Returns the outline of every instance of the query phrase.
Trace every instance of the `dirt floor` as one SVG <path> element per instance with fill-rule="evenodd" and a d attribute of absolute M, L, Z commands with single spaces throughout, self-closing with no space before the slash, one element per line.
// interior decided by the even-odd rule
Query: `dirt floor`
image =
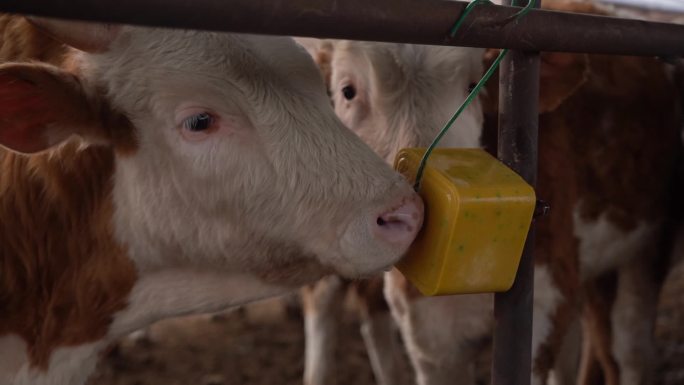
<path fill-rule="evenodd" d="M 150 333 L 151 341 L 127 339 L 106 356 L 97 375 L 91 381 L 92 385 L 289 385 L 300 384 L 303 368 L 303 334 L 301 319 L 284 300 L 272 300 L 256 304 L 237 311 L 221 315 L 192 317 L 164 321 L 154 325 Z M 672 272 L 663 291 L 656 334 L 658 338 L 662 362 L 658 375 L 658 385 L 684 385 L 684 263 L 680 263 Z M 351 384 L 360 385 L 375 384 L 360 335 L 358 321 L 353 312 L 348 310 L 343 320 L 340 342 L 337 354 L 339 362 L 338 385 Z M 488 384 L 488 357 L 486 352 L 478 358 L 480 378 L 479 384 Z M 413 375 L 407 367 L 405 375 Z"/>
<path fill-rule="evenodd" d="M 97 376 L 91 381 L 92 385 L 245 385 L 302 384 L 304 338 L 302 322 L 295 309 L 288 309 L 284 300 L 270 300 L 225 314 L 180 318 L 157 323 L 150 329 L 150 338 L 153 342 L 128 338 L 106 356 Z M 358 324 L 352 312 L 347 312 L 343 320 L 338 355 L 341 361 L 338 371 L 339 384 L 373 384 L 374 381 L 358 329 Z"/>

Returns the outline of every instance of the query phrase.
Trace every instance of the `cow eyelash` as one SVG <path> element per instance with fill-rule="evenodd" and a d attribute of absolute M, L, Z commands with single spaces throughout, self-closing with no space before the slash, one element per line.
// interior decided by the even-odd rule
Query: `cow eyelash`
<path fill-rule="evenodd" d="M 185 119 L 182 123 L 182 127 L 188 131 L 197 132 L 203 131 L 211 128 L 214 122 L 214 117 L 210 114 L 206 112 L 203 112 L 198 114 L 193 115 Z"/>

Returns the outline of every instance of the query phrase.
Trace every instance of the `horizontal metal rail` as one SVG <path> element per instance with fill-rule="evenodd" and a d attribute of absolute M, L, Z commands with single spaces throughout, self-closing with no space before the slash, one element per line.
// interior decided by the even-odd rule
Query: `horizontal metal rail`
<path fill-rule="evenodd" d="M 488 5 L 478 6 L 469 16 L 455 38 L 446 38 L 449 30 L 468 3 L 435 0 L 232 0 L 1 0 L 0 11 L 74 19 L 233 32 L 410 43 L 516 49 L 524 51 L 554 51 L 657 56 L 684 56 L 684 25 L 680 25 L 540 10 L 534 10 L 518 21 L 511 18 L 520 8 Z"/>

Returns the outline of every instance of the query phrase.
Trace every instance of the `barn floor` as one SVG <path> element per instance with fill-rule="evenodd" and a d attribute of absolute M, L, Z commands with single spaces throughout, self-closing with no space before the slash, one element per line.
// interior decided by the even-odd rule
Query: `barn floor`
<path fill-rule="evenodd" d="M 152 342 L 126 340 L 108 354 L 91 384 L 104 385 L 288 385 L 301 384 L 303 341 L 301 319 L 287 311 L 283 300 L 271 300 L 234 312 L 217 316 L 205 316 L 168 320 L 154 325 L 151 330 Z M 660 351 L 663 356 L 658 385 L 684 385 L 684 263 L 680 263 L 673 271 L 664 289 L 661 301 L 657 330 Z M 350 310 L 344 317 L 338 354 L 338 385 L 350 384 L 363 385 L 374 383 L 373 378 L 358 330 L 358 322 Z M 488 384 L 487 358 L 485 353 L 480 359 L 481 384 Z M 407 367 L 406 375 L 411 375 Z"/>
<path fill-rule="evenodd" d="M 108 355 L 100 368 L 98 375 L 91 381 L 92 385 L 248 385 L 300 384 L 303 370 L 303 335 L 302 322 L 297 313 L 288 315 L 284 300 L 271 300 L 249 306 L 240 310 L 214 316 L 188 317 L 164 321 L 153 325 L 150 334 L 151 343 L 127 339 Z M 374 384 L 373 378 L 358 330 L 358 325 L 352 312 L 347 312 L 342 323 L 339 354 L 342 361 L 339 369 L 339 384 Z"/>

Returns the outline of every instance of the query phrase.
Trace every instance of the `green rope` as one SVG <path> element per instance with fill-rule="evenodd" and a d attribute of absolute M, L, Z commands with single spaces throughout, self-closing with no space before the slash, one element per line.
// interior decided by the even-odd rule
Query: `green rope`
<path fill-rule="evenodd" d="M 426 150 L 420 162 L 417 172 L 414 187 L 415 191 L 419 191 L 426 164 L 429 157 L 442 138 L 461 114 L 477 96 L 481 90 L 494 73 L 507 53 L 509 49 L 503 49 L 485 74 L 469 94 L 465 100 L 440 131 Z M 484 4 L 492 4 L 491 0 L 473 0 L 466 8 L 460 17 L 456 22 L 450 31 L 450 36 L 453 38 L 469 14 L 477 5 Z M 522 9 L 515 14 L 511 16 L 511 19 L 517 19 L 525 15 L 532 9 L 537 0 L 528 0 L 528 4 Z M 514 0 L 511 4 L 516 4 Z"/>

